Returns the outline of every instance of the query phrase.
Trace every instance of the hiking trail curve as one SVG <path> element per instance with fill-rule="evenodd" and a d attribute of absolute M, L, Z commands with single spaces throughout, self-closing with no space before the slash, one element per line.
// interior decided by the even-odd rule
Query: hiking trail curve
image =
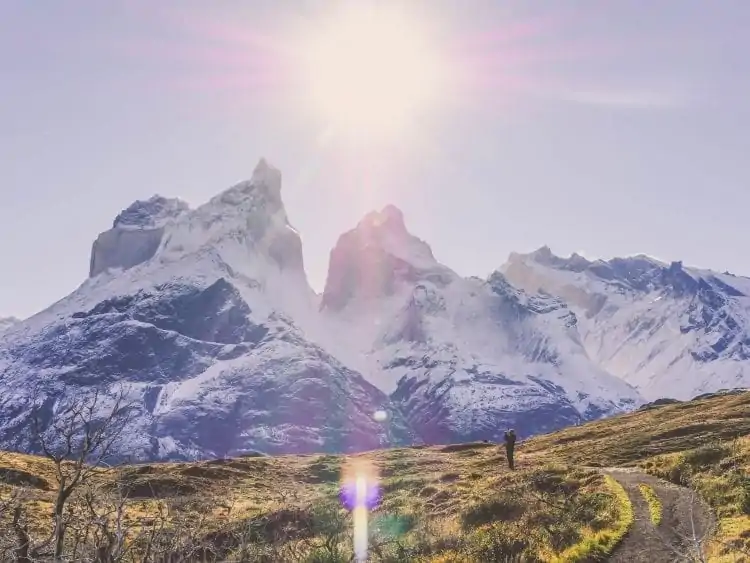
<path fill-rule="evenodd" d="M 603 474 L 609 475 L 624 487 L 633 506 L 634 520 L 632 527 L 609 559 L 613 563 L 702 561 L 698 555 L 700 549 L 704 550 L 713 527 L 713 517 L 709 508 L 699 499 L 698 495 L 689 489 L 672 484 L 635 468 L 600 468 Z M 658 497 L 662 506 L 661 521 L 657 527 L 652 523 L 648 504 L 639 488 L 642 483 L 651 487 Z"/>

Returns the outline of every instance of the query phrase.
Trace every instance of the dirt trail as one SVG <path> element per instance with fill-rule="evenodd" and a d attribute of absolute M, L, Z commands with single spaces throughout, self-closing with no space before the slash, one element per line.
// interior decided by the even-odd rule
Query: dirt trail
<path fill-rule="evenodd" d="M 697 542 L 706 537 L 712 526 L 713 519 L 710 510 L 691 490 L 671 484 L 639 470 L 623 468 L 605 468 L 600 471 L 615 478 L 625 489 L 633 505 L 634 521 L 632 528 L 609 560 L 616 563 L 701 561 L 695 556 Z M 655 527 L 651 521 L 648 506 L 638 487 L 642 483 L 652 487 L 662 503 L 662 518 L 659 526 Z"/>

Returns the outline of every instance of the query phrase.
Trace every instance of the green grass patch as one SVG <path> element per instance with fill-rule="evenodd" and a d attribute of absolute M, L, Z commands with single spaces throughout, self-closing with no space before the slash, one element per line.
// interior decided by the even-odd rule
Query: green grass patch
<path fill-rule="evenodd" d="M 554 563 L 576 563 L 601 560 L 610 555 L 623 539 L 630 529 L 634 520 L 633 508 L 625 489 L 612 477 L 606 476 L 605 481 L 608 488 L 614 497 L 613 504 L 613 510 L 617 513 L 617 518 L 612 527 L 594 532 L 585 534 L 580 542 L 566 550 L 558 556 L 549 560 Z"/>
<path fill-rule="evenodd" d="M 639 489 L 648 506 L 650 518 L 654 526 L 659 526 L 662 519 L 662 505 L 660 500 L 653 488 L 645 484 L 639 484 Z"/>

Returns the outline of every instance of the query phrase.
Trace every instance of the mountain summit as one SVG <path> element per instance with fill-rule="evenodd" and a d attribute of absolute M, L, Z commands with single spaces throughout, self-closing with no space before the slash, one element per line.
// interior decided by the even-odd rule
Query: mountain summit
<path fill-rule="evenodd" d="M 178 199 L 169 199 L 157 195 L 145 201 L 136 201 L 118 215 L 114 220 L 112 229 L 101 233 L 94 242 L 91 253 L 89 277 L 94 277 L 107 270 L 115 268 L 129 269 L 152 258 L 160 246 L 165 227 L 174 221 L 189 210 L 188 204 Z"/>
<path fill-rule="evenodd" d="M 356 227 L 341 236 L 331 253 L 327 280 L 322 299 L 322 309 L 339 310 L 347 306 L 353 300 L 368 300 L 391 296 L 421 278 L 441 275 L 448 279 L 456 275 L 436 261 L 428 244 L 409 233 L 406 228 L 402 212 L 394 206 L 388 205 L 381 212 L 374 211 L 365 216 Z"/>

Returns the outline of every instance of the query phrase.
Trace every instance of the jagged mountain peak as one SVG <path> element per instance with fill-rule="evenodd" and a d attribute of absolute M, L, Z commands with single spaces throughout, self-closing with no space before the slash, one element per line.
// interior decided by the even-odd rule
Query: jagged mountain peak
<path fill-rule="evenodd" d="M 393 205 L 388 205 L 381 210 L 368 213 L 354 228 L 340 236 L 330 256 L 328 276 L 321 303 L 322 309 L 339 309 L 344 307 L 355 297 L 367 299 L 393 295 L 401 287 L 409 289 L 421 279 L 446 280 L 455 275 L 446 267 L 437 262 L 429 245 L 408 231 L 401 211 Z"/>
<path fill-rule="evenodd" d="M 279 169 L 269 163 L 265 157 L 261 157 L 256 165 L 253 173 L 253 177 L 258 178 L 270 178 L 274 182 L 280 185 L 281 174 Z"/>
<path fill-rule="evenodd" d="M 242 181 L 227 189 L 193 211 L 187 214 L 177 223 L 165 239 L 163 246 L 165 252 L 185 253 L 211 245 L 233 241 L 251 248 L 268 250 L 279 236 L 299 238 L 298 234 L 290 225 L 281 196 L 281 172 L 267 163 L 266 159 L 261 159 L 249 180 Z"/>
<path fill-rule="evenodd" d="M 89 277 L 93 278 L 106 271 L 114 269 L 127 270 L 152 258 L 155 254 L 161 243 L 165 228 L 173 224 L 190 211 L 189 204 L 177 198 L 167 198 L 160 195 L 155 195 L 146 200 L 137 200 L 117 215 L 110 230 L 102 232 L 93 243 L 91 251 Z"/>
<path fill-rule="evenodd" d="M 243 210 L 247 210 L 247 206 L 257 206 L 268 205 L 267 209 L 276 210 L 283 207 L 281 199 L 282 176 L 280 171 L 269 164 L 265 159 L 261 159 L 255 168 L 249 180 L 244 180 L 225 190 L 213 198 L 201 208 L 229 206 L 243 206 Z"/>
<path fill-rule="evenodd" d="M 699 292 L 716 291 L 737 296 L 747 294 L 749 279 L 728 273 L 720 274 L 716 272 L 685 266 L 683 262 L 678 260 L 666 262 L 643 253 L 630 256 L 590 260 L 585 258 L 577 253 L 573 253 L 567 258 L 556 255 L 546 246 L 527 254 L 511 253 L 507 262 L 501 269 L 505 272 L 514 272 L 513 283 L 519 284 L 517 276 L 519 270 L 529 271 L 535 267 L 551 268 L 552 270 L 588 275 L 594 282 L 640 292 L 665 291 L 679 295 L 694 295 Z"/>
<path fill-rule="evenodd" d="M 661 267 L 667 266 L 668 264 L 644 253 L 621 257 L 616 257 L 608 259 L 588 259 L 578 252 L 573 252 L 567 257 L 555 253 L 548 244 L 543 246 L 531 252 L 527 253 L 511 252 L 508 260 L 531 260 L 540 263 L 562 267 L 570 264 L 571 262 L 591 265 L 602 263 L 638 263 Z"/>
<path fill-rule="evenodd" d="M 366 215 L 359 223 L 358 227 L 361 229 L 387 229 L 407 235 L 409 234 L 405 224 L 403 212 L 394 205 L 389 204 L 379 211 L 372 211 Z"/>
<path fill-rule="evenodd" d="M 229 187 L 195 209 L 189 209 L 183 201 L 158 196 L 133 204 L 120 215 L 116 227 L 99 235 L 92 249 L 90 277 L 94 278 L 106 271 L 125 271 L 151 261 L 160 266 L 160 273 L 150 272 L 149 277 L 168 277 L 173 264 L 179 263 L 184 276 L 212 281 L 219 275 L 240 276 L 252 287 L 280 286 L 279 273 L 291 273 L 291 288 L 305 295 L 310 291 L 304 270 L 301 238 L 289 222 L 281 196 L 281 172 L 261 158 L 249 179 Z M 148 280 L 140 280 L 142 284 L 148 285 Z"/>
<path fill-rule="evenodd" d="M 588 355 L 601 366 L 636 386 L 648 398 L 667 396 L 683 398 L 720 387 L 744 385 L 750 380 L 750 373 L 745 364 L 750 354 L 750 279 L 686 266 L 680 261 L 665 262 L 643 254 L 576 264 L 569 259 L 553 257 L 540 260 L 533 254 L 513 255 L 503 267 L 503 272 L 514 285 L 530 291 L 542 290 L 566 301 L 576 313 Z"/>
<path fill-rule="evenodd" d="M 369 213 L 359 222 L 355 228 L 341 236 L 339 240 L 339 245 L 344 244 L 355 245 L 362 249 L 369 248 L 377 248 L 381 251 L 420 269 L 429 269 L 438 265 L 429 244 L 411 233 L 406 226 L 403 213 L 400 209 L 390 203 L 379 211 L 373 211 Z"/>
<path fill-rule="evenodd" d="M 168 222 L 175 219 L 189 210 L 189 204 L 177 198 L 167 198 L 157 194 L 146 200 L 137 200 L 119 214 L 113 222 L 113 228 L 153 229 L 162 227 Z"/>
<path fill-rule="evenodd" d="M 554 254 L 547 245 L 529 254 L 511 253 L 507 262 L 503 267 L 504 271 L 533 268 L 537 266 L 575 273 L 585 273 L 605 283 L 623 284 L 632 289 L 640 291 L 651 291 L 655 286 L 676 284 L 676 287 L 683 288 L 689 285 L 685 277 L 690 275 L 680 262 L 666 263 L 645 254 L 638 254 L 632 256 L 590 260 L 575 252 L 568 257 L 564 257 Z"/>
<path fill-rule="evenodd" d="M 249 180 L 243 181 L 222 192 L 204 204 L 182 217 L 166 232 L 159 254 L 165 258 L 180 258 L 187 255 L 205 252 L 217 253 L 231 267 L 248 275 L 253 275 L 257 272 L 250 265 L 268 259 L 283 269 L 292 269 L 304 277 L 301 238 L 289 222 L 281 195 L 281 172 L 261 158 Z"/>
<path fill-rule="evenodd" d="M 544 265 L 561 268 L 580 270 L 586 269 L 594 263 L 575 251 L 567 258 L 555 254 L 547 244 L 538 249 L 527 254 L 523 254 L 515 252 L 511 252 L 508 259 L 509 263 L 523 262 L 528 261 Z"/>
<path fill-rule="evenodd" d="M 548 245 L 544 245 L 530 254 L 533 259 L 540 261 L 545 261 L 558 258 L 552 251 Z"/>

